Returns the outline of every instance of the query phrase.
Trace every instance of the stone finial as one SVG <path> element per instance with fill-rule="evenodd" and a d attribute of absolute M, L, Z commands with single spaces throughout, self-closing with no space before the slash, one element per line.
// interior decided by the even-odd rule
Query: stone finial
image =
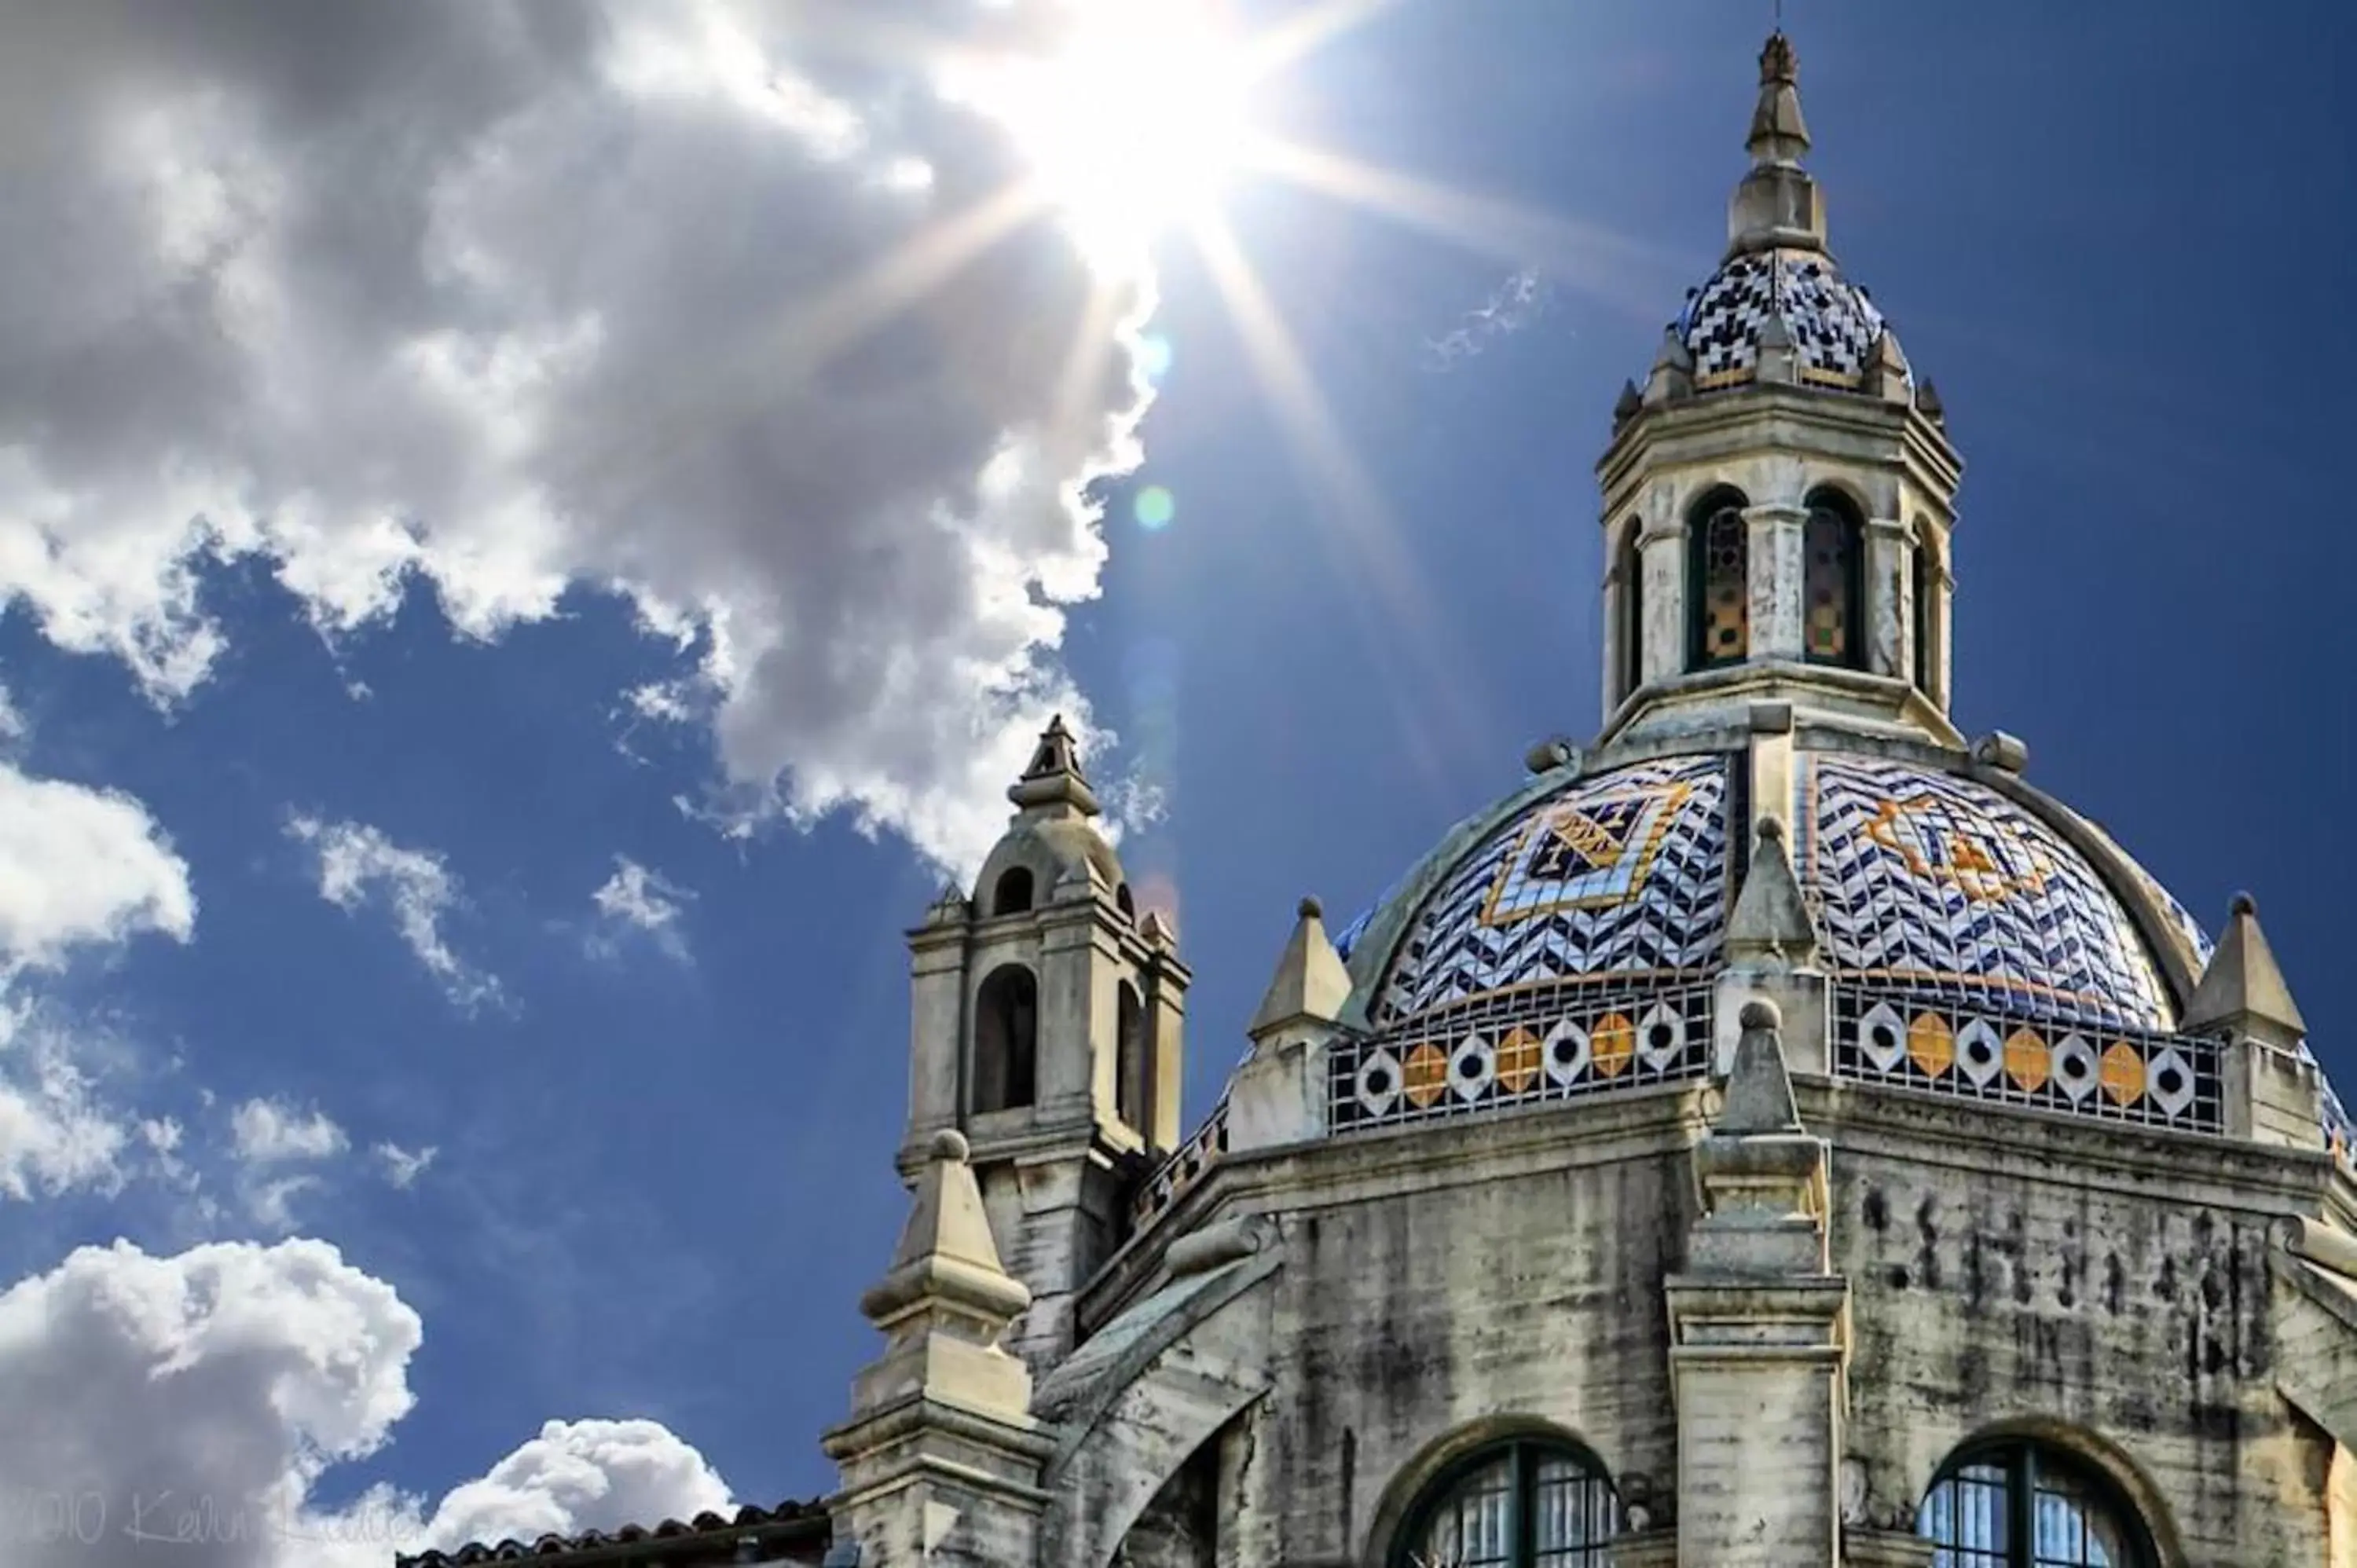
<path fill-rule="evenodd" d="M 2027 743 L 2007 732 L 1995 730 L 1974 742 L 1971 755 L 1976 763 L 2016 775 L 2025 773 L 2029 759 Z"/>
<path fill-rule="evenodd" d="M 1823 250 L 1825 234 L 1824 205 L 1816 186 L 1800 161 L 1812 144 L 1803 117 L 1797 82 L 1797 63 L 1789 40 L 1780 31 L 1770 36 L 1761 56 L 1760 93 L 1746 142 L 1753 166 L 1737 189 L 1728 210 L 1729 254 L 1787 246 Z"/>
<path fill-rule="evenodd" d="M 1910 367 L 1893 332 L 1886 328 L 1877 335 L 1866 371 L 1863 390 L 1869 395 L 1889 403 L 1904 405 L 1912 398 Z"/>
<path fill-rule="evenodd" d="M 1936 425 L 1944 426 L 1944 405 L 1934 384 L 1927 378 L 1917 386 L 1915 396 L 1915 407 L 1923 416 Z"/>
<path fill-rule="evenodd" d="M 1727 1086 L 1723 1109 L 1713 1133 L 1718 1137 L 1798 1134 L 1803 1132 L 1779 1033 L 1781 1023 L 1781 1012 L 1772 1002 L 1757 998 L 1743 1004 L 1739 1017 L 1742 1031 Z"/>
<path fill-rule="evenodd" d="M 1789 38 L 1780 30 L 1769 36 L 1760 58 L 1760 95 L 1745 145 L 1757 165 L 1795 164 L 1812 145 L 1803 117 L 1797 84 L 1797 58 Z"/>
<path fill-rule="evenodd" d="M 1642 401 L 1646 406 L 1655 406 L 1685 399 L 1693 395 L 1692 358 L 1674 323 L 1665 328 L 1663 341 L 1642 392 Z"/>
<path fill-rule="evenodd" d="M 1568 766 L 1578 759 L 1578 750 L 1573 743 L 1562 736 L 1553 736 L 1534 744 L 1526 754 L 1524 760 L 1526 771 L 1534 776 L 1545 774 Z"/>
<path fill-rule="evenodd" d="M 1816 935 L 1788 850 L 1782 820 L 1770 815 L 1760 821 L 1748 871 L 1729 918 L 1726 941 L 1730 956 L 1791 964 L 1804 962 L 1815 953 Z"/>
<path fill-rule="evenodd" d="M 1616 432 L 1622 428 L 1641 411 L 1644 405 L 1643 399 L 1633 381 L 1624 381 L 1624 385 L 1618 396 L 1612 410 L 1612 424 Z"/>
<path fill-rule="evenodd" d="M 1008 791 L 1008 799 L 1027 813 L 1098 816 L 1101 807 L 1080 768 L 1075 742 L 1060 714 L 1053 717 L 1039 739 L 1028 766 Z"/>
<path fill-rule="evenodd" d="M 2227 926 L 2197 984 L 2183 1022 L 2188 1032 L 2224 1030 L 2245 1035 L 2279 1048 L 2292 1049 L 2306 1036 L 2306 1025 L 2258 922 L 2255 902 L 2248 893 L 2239 893 L 2232 902 Z"/>
<path fill-rule="evenodd" d="M 1339 1017 L 1352 988 L 1349 973 L 1324 929 L 1321 905 L 1313 897 L 1304 897 L 1297 907 L 1297 922 L 1266 991 L 1246 1030 L 1256 1041 L 1294 1023 L 1329 1023 Z"/>
<path fill-rule="evenodd" d="M 953 1128 L 934 1133 L 926 1165 L 919 1176 L 912 1208 L 886 1277 L 863 1296 L 862 1313 L 889 1332 L 897 1321 L 930 1304 L 960 1310 L 959 1316 L 996 1324 L 985 1339 L 992 1338 L 1030 1305 L 1028 1289 L 1004 1272 L 969 1160 L 971 1149 L 964 1135 Z"/>

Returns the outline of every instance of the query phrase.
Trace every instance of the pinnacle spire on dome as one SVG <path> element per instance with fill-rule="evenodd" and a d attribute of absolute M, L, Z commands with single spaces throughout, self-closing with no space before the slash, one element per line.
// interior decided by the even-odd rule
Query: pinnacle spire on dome
<path fill-rule="evenodd" d="M 1760 58 L 1760 91 L 1746 145 L 1757 166 L 1772 163 L 1795 164 L 1811 145 L 1802 112 L 1797 84 L 1797 58 L 1788 37 L 1780 29 L 1770 35 Z"/>
<path fill-rule="evenodd" d="M 1760 57 L 1760 89 L 1746 143 L 1753 166 L 1736 191 L 1729 209 L 1729 255 L 1779 247 L 1824 250 L 1824 208 L 1814 182 L 1799 163 L 1812 145 L 1803 114 L 1797 81 L 1797 57 L 1790 40 L 1781 28 L 1770 34 Z"/>

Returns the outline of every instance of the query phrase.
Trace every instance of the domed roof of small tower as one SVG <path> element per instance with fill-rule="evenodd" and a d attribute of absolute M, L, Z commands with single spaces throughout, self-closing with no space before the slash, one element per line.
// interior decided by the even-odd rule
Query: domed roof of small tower
<path fill-rule="evenodd" d="M 1812 145 L 1800 109 L 1796 57 L 1789 39 L 1780 31 L 1770 38 L 1760 56 L 1760 92 L 1746 143 L 1754 163 L 1729 202 L 1728 251 L 1711 278 L 1689 295 L 1663 345 L 1664 368 L 1684 380 L 1681 390 L 1701 394 L 1772 379 L 1843 391 L 1864 391 L 1878 367 L 1908 381 L 1908 367 L 1887 322 L 1861 287 L 1846 279 L 1826 246 L 1824 200 L 1814 181 L 1799 161 Z"/>
<path fill-rule="evenodd" d="M 989 902 L 985 914 L 1006 912 L 996 908 L 1006 874 L 1019 869 L 1030 874 L 1023 905 L 1050 902 L 1059 885 L 1074 878 L 1095 881 L 1110 895 L 1124 892 L 1125 877 L 1117 854 L 1095 824 L 1101 807 L 1082 769 L 1074 738 L 1060 714 L 1053 717 L 1038 742 L 1028 764 L 1006 794 L 1017 809 L 1007 831 L 989 854 L 975 883 L 977 897 Z"/>

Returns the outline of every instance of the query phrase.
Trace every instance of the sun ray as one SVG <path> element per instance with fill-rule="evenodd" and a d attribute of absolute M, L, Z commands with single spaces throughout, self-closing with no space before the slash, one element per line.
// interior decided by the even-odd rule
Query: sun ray
<path fill-rule="evenodd" d="M 1392 665 L 1399 631 L 1417 655 L 1415 667 L 1384 682 L 1400 699 L 1404 735 L 1427 783 L 1444 801 L 1455 796 L 1443 757 L 1481 754 L 1491 734 L 1483 680 L 1447 648 L 1408 564 L 1390 509 L 1349 447 L 1300 351 L 1247 261 L 1232 229 L 1217 216 L 1207 216 L 1189 231 L 1234 321 L 1253 370 L 1286 435 L 1328 494 L 1332 507 L 1313 509 L 1313 516 L 1340 525 L 1325 542 L 1329 557 L 1352 590 L 1351 600 L 1377 660 Z M 1428 732 L 1436 723 L 1448 733 L 1437 737 Z M 1424 701 L 1408 703 L 1411 691 L 1420 692 Z"/>
<path fill-rule="evenodd" d="M 1272 135 L 1251 137 L 1242 155 L 1246 168 L 1288 181 L 1513 266 L 1533 266 L 1558 284 L 1578 289 L 1640 318 L 1655 314 L 1663 291 L 1688 273 L 1690 260 L 1626 238 L 1600 227 L 1537 210 L 1499 197 L 1459 191 L 1395 170 Z"/>
<path fill-rule="evenodd" d="M 1400 5 L 1403 0 L 1326 0 L 1301 14 L 1272 26 L 1250 41 L 1246 48 L 1246 73 L 1254 80 L 1265 77 L 1314 52 L 1378 14 Z"/>

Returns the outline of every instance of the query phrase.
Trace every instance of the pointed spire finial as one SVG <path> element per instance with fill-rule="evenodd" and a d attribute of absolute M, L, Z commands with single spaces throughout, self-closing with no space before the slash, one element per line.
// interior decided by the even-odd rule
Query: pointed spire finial
<path fill-rule="evenodd" d="M 1081 816 L 1094 817 L 1101 808 L 1080 767 L 1075 742 L 1060 714 L 1053 716 L 1040 737 L 1028 766 L 1008 791 L 1009 800 L 1028 811 L 1066 808 Z"/>
<path fill-rule="evenodd" d="M 1350 976 L 1324 929 L 1320 900 L 1306 896 L 1297 903 L 1296 925 L 1263 998 L 1246 1029 L 1255 1040 L 1289 1026 L 1304 1022 L 1326 1023 L 1338 1017 L 1352 989 Z"/>
<path fill-rule="evenodd" d="M 1727 1081 L 1722 1112 L 1715 1132 L 1723 1138 L 1799 1133 L 1802 1128 L 1781 1040 L 1781 1013 L 1772 1002 L 1757 997 L 1742 1004 L 1738 1017 L 1741 1032 Z"/>
<path fill-rule="evenodd" d="M 2197 984 L 2182 1024 L 2189 1032 L 2202 1033 L 2219 1028 L 2245 1034 L 2278 1048 L 2292 1049 L 2306 1036 L 2307 1026 L 2258 921 L 2255 902 L 2248 893 L 2237 893 L 2231 903 L 2229 922 Z"/>
<path fill-rule="evenodd" d="M 1816 944 L 1815 930 L 1788 850 L 1783 822 L 1771 814 L 1760 820 L 1749 867 L 1728 920 L 1726 940 L 1729 953 L 1739 959 L 1787 965 L 1803 964 L 1813 959 Z"/>
<path fill-rule="evenodd" d="M 1746 144 L 1757 165 L 1794 165 L 1811 145 L 1801 108 L 1797 84 L 1797 58 L 1788 37 L 1780 29 L 1770 35 L 1760 57 L 1760 92 Z"/>

